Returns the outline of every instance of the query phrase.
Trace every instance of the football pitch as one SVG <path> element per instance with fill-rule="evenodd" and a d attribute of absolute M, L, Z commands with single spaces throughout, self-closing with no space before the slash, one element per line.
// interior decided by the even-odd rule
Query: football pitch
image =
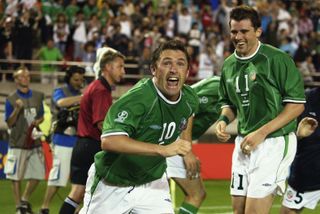
<path fill-rule="evenodd" d="M 205 180 L 205 185 L 207 193 L 207 197 L 198 213 L 200 214 L 223 214 L 232 213 L 230 196 L 229 195 L 229 181 L 221 180 Z M 15 210 L 11 184 L 8 180 L 0 180 L 0 214 L 14 214 Z M 46 182 L 41 182 L 31 198 L 30 201 L 33 207 L 33 211 L 36 213 L 38 212 L 44 197 L 46 186 Z M 69 192 L 70 186 L 60 189 L 58 193 L 54 198 L 51 204 L 50 209 L 50 214 L 58 214 L 59 209 L 64 199 Z M 279 197 L 277 197 L 274 203 L 273 207 L 271 211 L 272 214 L 278 214 L 279 212 L 281 202 Z M 175 204 L 178 206 L 182 201 L 183 197 L 183 193 L 176 186 L 176 191 Z M 311 210 L 305 209 L 302 214 L 313 214 L 320 213 L 320 205 L 315 210 Z"/>

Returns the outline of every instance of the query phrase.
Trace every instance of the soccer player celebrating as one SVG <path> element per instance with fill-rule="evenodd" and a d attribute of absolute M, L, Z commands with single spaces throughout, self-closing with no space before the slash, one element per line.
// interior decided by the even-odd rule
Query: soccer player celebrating
<path fill-rule="evenodd" d="M 169 188 L 165 172 L 166 168 L 166 157 L 177 155 L 186 155 L 191 149 L 191 142 L 181 139 L 177 139 L 181 132 L 186 129 L 188 119 L 192 117 L 198 106 L 197 96 L 192 89 L 184 84 L 188 75 L 190 58 L 182 42 L 171 40 L 160 45 L 153 53 L 150 67 L 154 78 L 148 79 L 143 79 L 111 106 L 104 121 L 101 138 L 103 151 L 95 155 L 95 163 L 91 166 L 86 186 L 84 206 L 79 213 L 83 214 L 115 213 L 174 213 L 170 197 Z"/>
<path fill-rule="evenodd" d="M 288 187 L 282 203 L 281 214 L 294 214 L 301 213 L 304 208 L 314 209 L 320 200 L 320 166 L 319 162 L 320 144 L 320 128 L 317 126 L 320 121 L 320 88 L 318 87 L 307 92 L 306 97 L 307 97 L 307 101 L 305 105 L 305 110 L 301 116 L 303 118 L 299 124 L 297 131 L 298 141 L 297 154 L 292 164 L 288 181 Z"/>
<path fill-rule="evenodd" d="M 235 47 L 235 52 L 225 60 L 222 70 L 219 93 L 222 111 L 216 127 L 217 136 L 221 142 L 231 137 L 226 132 L 226 126 L 231 121 L 238 117 L 238 135 L 235 141 L 235 146 L 232 159 L 232 179 L 230 189 L 234 213 L 269 213 L 276 192 L 283 194 L 289 166 L 293 160 L 296 152 L 297 140 L 294 133 L 296 126 L 296 117 L 300 115 L 304 108 L 305 99 L 303 83 L 300 74 L 291 58 L 285 53 L 271 46 L 262 43 L 258 40 L 262 32 L 260 19 L 258 13 L 253 8 L 246 6 L 237 6 L 231 11 L 229 24 L 230 28 L 231 39 Z"/>

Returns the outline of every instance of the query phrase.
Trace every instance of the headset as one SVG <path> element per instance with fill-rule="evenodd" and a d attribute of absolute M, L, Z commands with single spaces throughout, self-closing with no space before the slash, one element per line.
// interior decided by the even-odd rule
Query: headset
<path fill-rule="evenodd" d="M 79 66 L 74 66 L 76 65 L 72 66 L 71 66 L 67 69 L 66 74 L 64 78 L 64 82 L 68 84 L 69 84 L 71 78 L 74 73 L 84 74 L 85 73 L 85 69 Z"/>

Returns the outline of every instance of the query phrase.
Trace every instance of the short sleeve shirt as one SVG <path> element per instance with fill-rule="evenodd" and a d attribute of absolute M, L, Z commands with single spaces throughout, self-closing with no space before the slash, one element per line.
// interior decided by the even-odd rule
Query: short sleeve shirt
<path fill-rule="evenodd" d="M 126 135 L 136 140 L 153 144 L 159 144 L 166 145 L 175 141 L 187 125 L 188 118 L 194 115 L 198 107 L 198 100 L 196 95 L 192 89 L 188 86 L 184 86 L 177 101 L 173 102 L 166 99 L 156 87 L 151 79 L 143 79 L 135 85 L 135 86 L 112 105 L 104 121 L 102 137 L 113 135 Z M 131 155 L 108 152 L 103 151 L 95 157 L 96 168 L 98 173 L 110 183 L 125 185 L 134 185 L 147 183 L 161 177 L 166 169 L 166 162 L 164 157 L 156 156 L 147 156 Z"/>
<path fill-rule="evenodd" d="M 220 95 L 220 102 L 222 107 L 230 107 L 234 109 L 238 119 L 238 131 L 241 135 L 245 135 L 256 130 L 273 119 L 282 112 L 286 103 L 305 103 L 304 87 L 300 72 L 297 69 L 293 61 L 289 55 L 269 45 L 260 44 L 256 53 L 249 57 L 243 58 L 238 57 L 235 53 L 225 60 L 223 67 L 219 91 Z M 295 130 L 297 121 L 293 120 L 282 128 L 270 134 L 269 137 L 274 137 L 284 135 Z"/>

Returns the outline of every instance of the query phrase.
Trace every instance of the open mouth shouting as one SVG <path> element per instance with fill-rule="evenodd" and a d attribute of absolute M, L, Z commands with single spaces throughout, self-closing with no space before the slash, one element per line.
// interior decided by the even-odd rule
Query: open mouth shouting
<path fill-rule="evenodd" d="M 179 83 L 178 85 L 179 81 L 179 78 L 177 77 L 170 77 L 168 78 L 167 79 L 167 83 L 168 87 L 173 89 L 178 87 Z"/>

